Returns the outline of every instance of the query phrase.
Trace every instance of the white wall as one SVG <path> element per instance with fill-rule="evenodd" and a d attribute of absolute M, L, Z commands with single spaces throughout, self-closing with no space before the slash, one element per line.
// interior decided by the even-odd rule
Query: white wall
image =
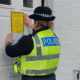
<path fill-rule="evenodd" d="M 52 7 L 53 11 L 53 15 L 57 16 L 56 17 L 55 21 L 54 22 L 54 31 L 59 38 L 61 45 L 61 49 L 60 60 L 57 72 L 56 71 L 57 79 L 58 80 L 75 80 L 74 77 L 73 71 L 74 69 L 79 70 L 80 70 L 80 0 L 48 0 L 49 2 L 50 4 L 51 2 L 50 6 L 50 8 L 53 1 L 53 5 Z"/>

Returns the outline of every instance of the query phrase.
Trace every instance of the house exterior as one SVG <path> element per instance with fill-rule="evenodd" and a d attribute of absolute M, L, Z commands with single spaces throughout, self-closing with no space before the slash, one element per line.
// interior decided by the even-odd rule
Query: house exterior
<path fill-rule="evenodd" d="M 54 22 L 54 28 L 53 32 L 58 36 L 61 46 L 61 50 L 60 59 L 59 65 L 56 73 L 57 77 L 57 80 L 77 80 L 76 77 L 75 72 L 72 71 L 75 70 L 80 70 L 80 37 L 80 8 L 80 0 L 44 0 L 44 5 L 50 7 L 52 10 L 54 16 L 56 16 L 56 19 L 52 22 Z M 13 61 L 17 58 L 11 58 L 6 55 L 5 48 L 5 43 L 7 34 L 11 32 L 11 11 L 21 12 L 28 13 L 29 15 L 33 13 L 34 9 L 38 6 L 41 6 L 41 0 L 0 0 L 0 79 L 5 80 L 21 80 L 21 75 L 16 74 L 13 72 L 12 65 Z M 30 28 L 24 25 L 24 35 L 29 34 L 32 32 Z"/>

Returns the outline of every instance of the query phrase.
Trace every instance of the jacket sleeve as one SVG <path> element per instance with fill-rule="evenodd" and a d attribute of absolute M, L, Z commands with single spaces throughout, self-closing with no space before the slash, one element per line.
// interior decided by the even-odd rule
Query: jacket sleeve
<path fill-rule="evenodd" d="M 4 50 L 6 50 L 6 54 L 11 57 L 15 57 L 23 55 L 27 55 L 28 54 L 32 51 L 33 47 L 33 42 L 32 37 L 27 36 L 23 36 L 15 45 L 9 45 L 11 44 L 6 45 L 6 49 Z"/>

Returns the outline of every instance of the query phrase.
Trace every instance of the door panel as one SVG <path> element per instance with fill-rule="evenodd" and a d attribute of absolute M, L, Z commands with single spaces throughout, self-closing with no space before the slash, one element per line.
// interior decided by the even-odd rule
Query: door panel
<path fill-rule="evenodd" d="M 14 11 L 21 12 L 29 14 L 29 15 L 33 13 L 35 7 L 40 6 L 41 6 L 41 0 L 33 0 L 33 6 L 32 4 L 33 8 L 24 7 L 23 4 L 23 0 L 11 0 L 11 6 L 9 3 L 9 5 L 6 3 L 4 4 L 0 4 L 0 79 L 5 80 L 20 80 L 20 77 L 22 77 L 17 75 L 13 72 L 12 65 L 13 61 L 17 58 L 11 58 L 6 55 L 5 49 L 5 45 L 7 34 L 11 32 L 11 11 Z M 24 25 L 24 35 L 27 35 L 33 31 L 28 27 L 29 26 Z M 27 5 L 30 6 L 31 6 L 31 5 Z M 28 3 L 30 4 L 30 2 Z M 4 5 L 6 4 L 8 5 Z M 13 77 L 14 76 L 16 77 Z"/>

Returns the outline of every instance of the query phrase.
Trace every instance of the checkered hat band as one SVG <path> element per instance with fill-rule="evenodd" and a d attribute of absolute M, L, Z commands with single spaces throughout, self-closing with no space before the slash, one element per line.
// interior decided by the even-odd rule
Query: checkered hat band
<path fill-rule="evenodd" d="M 36 13 L 35 14 L 37 15 L 48 18 L 52 17 L 52 15 L 44 14 L 40 13 L 42 14 Z"/>

